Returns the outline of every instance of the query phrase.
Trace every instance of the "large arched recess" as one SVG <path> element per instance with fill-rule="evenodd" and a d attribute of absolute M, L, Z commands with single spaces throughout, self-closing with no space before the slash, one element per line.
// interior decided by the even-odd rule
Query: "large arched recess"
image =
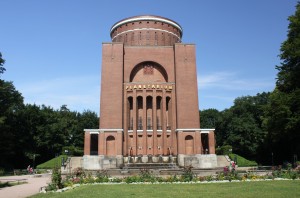
<path fill-rule="evenodd" d="M 131 72 L 130 77 L 130 82 L 168 82 L 168 76 L 166 70 L 159 64 L 155 62 L 149 61 L 145 61 L 147 62 L 143 62 L 136 65 Z"/>

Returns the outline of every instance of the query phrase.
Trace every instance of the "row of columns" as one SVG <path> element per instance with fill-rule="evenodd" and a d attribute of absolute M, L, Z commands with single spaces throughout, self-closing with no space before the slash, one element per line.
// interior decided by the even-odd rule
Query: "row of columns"
<path fill-rule="evenodd" d="M 165 89 L 159 90 L 135 90 L 129 91 L 125 91 L 124 98 L 124 149 L 123 154 L 126 156 L 131 154 L 136 156 L 138 153 L 138 136 L 141 132 L 138 132 L 138 113 L 137 98 L 141 96 L 143 101 L 142 122 L 142 145 L 143 145 L 142 152 L 145 155 L 147 155 L 147 149 L 150 149 L 147 145 L 147 95 L 148 96 L 152 97 L 152 130 L 148 130 L 152 132 L 152 145 L 153 151 L 150 151 L 155 155 L 160 153 L 159 148 L 162 150 L 162 154 L 165 155 L 169 154 L 171 149 L 173 154 L 177 154 L 177 148 L 175 132 L 175 128 L 174 128 L 176 120 L 175 114 L 171 111 L 175 109 L 175 98 L 174 91 L 168 91 L 168 93 Z M 171 145 L 167 145 L 167 125 L 166 121 L 167 115 L 166 115 L 167 96 L 172 100 L 169 107 L 169 122 L 173 124 L 171 124 L 170 133 L 169 132 Z M 158 145 L 157 138 L 159 129 L 157 129 L 157 117 L 160 116 L 161 118 L 161 129 L 162 145 Z M 157 114 L 157 97 L 161 97 L 161 104 L 159 104 L 161 116 Z M 132 98 L 132 116 L 131 118 L 130 111 L 130 103 L 128 102 L 128 98 Z M 129 135 L 132 135 L 133 141 L 133 145 L 130 145 L 129 140 Z M 128 129 L 132 118 L 133 123 L 132 131 Z"/>

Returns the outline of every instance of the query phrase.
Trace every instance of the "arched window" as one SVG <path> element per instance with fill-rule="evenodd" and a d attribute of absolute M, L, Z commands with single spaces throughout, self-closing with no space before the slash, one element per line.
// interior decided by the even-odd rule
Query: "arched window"
<path fill-rule="evenodd" d="M 168 76 L 166 70 L 160 65 L 154 62 L 148 61 L 147 62 L 143 62 L 135 66 L 130 75 L 130 82 L 168 82 Z"/>

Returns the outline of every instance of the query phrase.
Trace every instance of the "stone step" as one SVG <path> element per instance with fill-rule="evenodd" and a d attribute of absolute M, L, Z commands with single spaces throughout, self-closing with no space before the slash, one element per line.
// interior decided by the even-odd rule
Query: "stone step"
<path fill-rule="evenodd" d="M 217 155 L 217 161 L 218 167 L 223 167 L 231 165 L 230 164 L 230 160 L 229 162 L 230 158 L 229 160 L 228 156 L 224 155 Z"/>
<path fill-rule="evenodd" d="M 124 169 L 174 169 L 179 167 L 176 164 L 172 163 L 132 163 L 130 164 L 126 164 L 124 165 Z"/>

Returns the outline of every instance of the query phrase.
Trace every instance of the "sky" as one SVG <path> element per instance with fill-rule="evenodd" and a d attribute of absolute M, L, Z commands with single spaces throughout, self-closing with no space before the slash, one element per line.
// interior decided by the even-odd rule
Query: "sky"
<path fill-rule="evenodd" d="M 128 17 L 147 14 L 162 16 L 174 20 L 182 26 L 183 30 L 182 43 L 195 43 L 198 82 L 199 110 L 214 108 L 220 111 L 231 107 L 236 97 L 253 96 L 258 93 L 272 91 L 275 86 L 277 70 L 275 66 L 280 64 L 279 56 L 281 43 L 286 40 L 289 21 L 286 19 L 295 12 L 296 0 L 187 0 L 183 1 L 165 0 L 60 0 L 0 0 L 0 51 L 5 61 L 6 72 L 0 78 L 13 82 L 17 90 L 22 93 L 25 103 L 50 106 L 57 110 L 64 104 L 71 110 L 81 112 L 89 110 L 100 113 L 100 85 L 102 42 L 111 42 L 109 33 L 112 25 L 116 22 Z"/>

